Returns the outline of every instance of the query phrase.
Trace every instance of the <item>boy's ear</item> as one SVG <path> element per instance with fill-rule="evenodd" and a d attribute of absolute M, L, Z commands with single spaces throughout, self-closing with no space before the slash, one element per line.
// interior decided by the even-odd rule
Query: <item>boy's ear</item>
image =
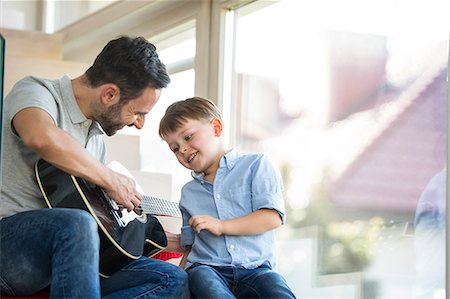
<path fill-rule="evenodd" d="M 222 133 L 223 129 L 223 125 L 222 120 L 216 117 L 211 122 L 212 125 L 214 129 L 215 136 L 220 137 Z"/>
<path fill-rule="evenodd" d="M 110 83 L 101 86 L 100 93 L 101 100 L 102 104 L 109 107 L 119 102 L 120 96 L 120 90 L 118 86 L 114 84 Z"/>

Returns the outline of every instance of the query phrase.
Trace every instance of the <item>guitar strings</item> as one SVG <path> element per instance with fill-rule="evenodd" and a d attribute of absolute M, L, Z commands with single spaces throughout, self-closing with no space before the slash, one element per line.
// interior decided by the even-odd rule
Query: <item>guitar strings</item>
<path fill-rule="evenodd" d="M 179 208 L 178 203 L 150 196 L 144 195 L 140 205 L 134 209 L 134 212 L 140 215 L 140 214 L 144 213 L 154 215 L 181 217 L 181 212 Z M 123 208 L 125 207 L 119 205 Z"/>

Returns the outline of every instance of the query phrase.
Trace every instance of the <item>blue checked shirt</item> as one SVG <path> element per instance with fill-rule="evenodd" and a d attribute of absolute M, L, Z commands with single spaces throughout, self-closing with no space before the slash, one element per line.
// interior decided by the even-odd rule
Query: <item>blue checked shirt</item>
<path fill-rule="evenodd" d="M 213 184 L 204 180 L 203 174 L 191 173 L 194 179 L 186 184 L 182 190 L 180 204 L 183 217 L 183 225 L 181 231 L 181 246 L 192 245 L 192 249 L 189 255 L 187 266 L 196 263 L 218 266 L 242 266 L 249 269 L 255 268 L 265 263 L 274 268 L 276 251 L 274 230 L 256 235 L 233 236 L 229 235 L 215 236 L 207 230 L 203 230 L 198 234 L 189 226 L 188 222 L 191 216 L 205 214 L 224 220 L 238 218 L 263 208 L 274 209 L 280 214 L 283 224 L 285 220 L 284 204 L 282 195 L 283 183 L 279 173 L 265 156 L 260 154 L 240 155 L 236 150 L 231 150 L 222 158 Z"/>

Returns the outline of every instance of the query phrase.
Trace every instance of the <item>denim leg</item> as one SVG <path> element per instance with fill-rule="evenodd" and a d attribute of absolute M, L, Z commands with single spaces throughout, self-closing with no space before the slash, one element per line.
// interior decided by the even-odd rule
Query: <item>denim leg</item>
<path fill-rule="evenodd" d="M 90 214 L 84 211 L 76 209 L 41 209 L 20 213 L 0 220 L 0 285 L 2 294 L 19 295 L 27 295 L 35 293 L 51 284 L 50 298 L 100 298 L 100 288 L 98 271 L 99 259 L 99 240 L 96 222 Z"/>
<path fill-rule="evenodd" d="M 249 269 L 237 268 L 238 284 L 235 291 L 238 298 L 281 298 L 285 299 L 290 298 L 296 298 L 287 284 L 284 278 L 280 274 L 265 266 L 254 269 Z"/>
<path fill-rule="evenodd" d="M 219 267 L 215 268 L 207 265 L 195 265 L 187 270 L 189 279 L 189 288 L 193 298 L 206 298 L 217 299 L 236 298 L 230 290 L 230 284 L 228 284 L 234 280 L 234 273 L 232 267 Z"/>
<path fill-rule="evenodd" d="M 101 279 L 102 296 L 105 299 L 147 298 L 190 298 L 187 280 L 187 275 L 185 271 L 179 267 L 170 263 L 163 261 L 146 257 L 142 257 L 134 261 L 115 273 L 110 277 Z"/>

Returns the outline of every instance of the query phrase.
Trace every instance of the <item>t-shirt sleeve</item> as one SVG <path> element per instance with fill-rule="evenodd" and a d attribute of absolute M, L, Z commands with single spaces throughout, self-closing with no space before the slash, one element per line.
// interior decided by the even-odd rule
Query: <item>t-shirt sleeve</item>
<path fill-rule="evenodd" d="M 47 112 L 52 118 L 56 125 L 57 121 L 58 109 L 57 104 L 53 96 L 49 90 L 31 77 L 26 77 L 15 85 L 13 89 L 6 99 L 8 102 L 8 108 L 5 112 L 5 117 L 8 122 L 11 123 L 11 130 L 16 136 L 17 134 L 12 124 L 12 121 L 16 114 L 26 108 L 38 108 Z"/>
<path fill-rule="evenodd" d="M 281 175 L 268 158 L 263 155 L 256 164 L 252 172 L 253 179 L 252 182 L 252 200 L 253 210 L 255 211 L 263 208 L 276 210 L 280 215 L 283 225 L 285 222 L 285 211 L 283 195 L 283 183 Z"/>

